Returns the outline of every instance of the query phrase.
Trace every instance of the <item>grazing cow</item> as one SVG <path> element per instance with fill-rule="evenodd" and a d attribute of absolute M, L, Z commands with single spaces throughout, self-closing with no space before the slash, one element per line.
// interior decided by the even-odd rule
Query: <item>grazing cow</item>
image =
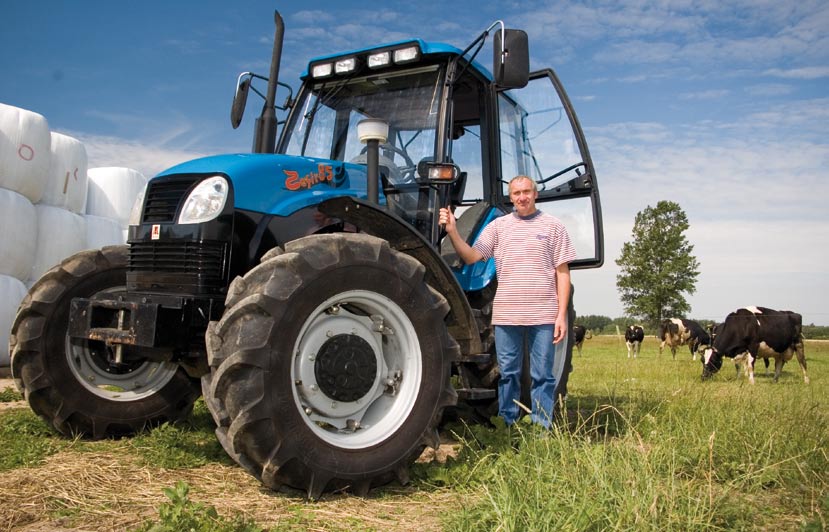
<path fill-rule="evenodd" d="M 659 354 L 661 355 L 665 346 L 668 345 L 672 352 L 672 355 L 675 360 L 677 348 L 682 345 L 688 345 L 693 360 L 696 360 L 697 353 L 701 353 L 710 345 L 711 341 L 708 333 L 696 322 L 691 320 L 676 318 L 671 318 L 663 321 L 660 326 L 660 339 Z"/>
<path fill-rule="evenodd" d="M 582 351 L 583 344 L 585 339 L 592 339 L 592 332 L 588 330 L 583 326 L 579 325 L 573 325 L 574 340 L 574 344 L 578 351 L 578 354 L 581 355 Z"/>
<path fill-rule="evenodd" d="M 750 378 L 750 369 L 748 362 L 748 353 L 747 351 L 734 357 L 734 364 L 736 373 L 736 377 L 740 377 L 740 369 L 743 368 L 745 376 Z M 724 324 L 722 323 L 717 324 L 715 323 L 708 326 L 707 329 L 712 345 L 716 337 L 721 331 Z M 769 362 L 769 358 L 763 358 L 766 375 L 768 375 Z"/>
<path fill-rule="evenodd" d="M 775 359 L 774 383 L 778 381 L 783 365 L 796 355 L 803 372 L 804 382 L 809 382 L 803 344 L 802 327 L 802 318 L 799 314 L 789 311 L 779 311 L 763 307 L 745 307 L 729 314 L 723 324 L 718 327 L 711 347 L 706 350 L 703 359 L 703 379 L 708 378 L 721 368 L 723 356 L 736 359 L 745 357 L 749 381 L 754 384 L 754 365 L 757 358 Z"/>
<path fill-rule="evenodd" d="M 628 353 L 628 358 L 631 358 L 631 353 L 634 359 L 637 358 L 642 343 L 644 339 L 644 331 L 642 327 L 638 325 L 629 325 L 625 331 L 625 337 Z"/>

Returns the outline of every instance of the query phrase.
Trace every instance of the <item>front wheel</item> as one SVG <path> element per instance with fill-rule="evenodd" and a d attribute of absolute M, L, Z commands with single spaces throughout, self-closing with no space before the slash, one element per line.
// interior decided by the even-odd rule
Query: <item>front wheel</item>
<path fill-rule="evenodd" d="M 127 435 L 159 423 L 181 419 L 188 414 L 199 395 L 198 380 L 190 378 L 178 365 L 142 357 L 142 348 L 123 346 L 123 362 L 114 364 L 113 347 L 99 341 L 75 339 L 69 336 L 70 304 L 74 297 L 113 299 L 125 291 L 127 260 L 127 246 L 111 246 L 98 250 L 83 251 L 68 258 L 44 274 L 33 286 L 22 302 L 11 331 L 10 345 L 12 373 L 17 386 L 24 394 L 32 409 L 58 431 L 68 436 L 81 435 L 97 438 Z"/>
<path fill-rule="evenodd" d="M 349 489 L 361 493 L 395 478 L 405 483 L 408 467 L 427 445 L 438 445 L 437 428 L 444 408 L 457 400 L 449 381 L 451 363 L 460 351 L 443 324 L 449 308 L 445 298 L 425 284 L 425 267 L 413 258 L 391 249 L 386 241 L 363 234 L 313 235 L 287 244 L 284 253 L 276 253 L 231 285 L 224 317 L 210 325 L 207 339 L 211 372 L 202 379 L 206 402 L 218 424 L 217 437 L 230 455 L 270 488 L 291 487 L 304 490 L 314 499 L 327 489 Z"/>

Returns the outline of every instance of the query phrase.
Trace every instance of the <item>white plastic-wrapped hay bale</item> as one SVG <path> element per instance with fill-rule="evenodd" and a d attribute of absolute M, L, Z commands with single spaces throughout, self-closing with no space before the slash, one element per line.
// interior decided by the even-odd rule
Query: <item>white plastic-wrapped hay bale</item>
<path fill-rule="evenodd" d="M 86 222 L 86 249 L 99 249 L 105 246 L 123 244 L 126 242 L 121 224 L 116 220 L 104 217 L 91 215 L 84 215 Z"/>
<path fill-rule="evenodd" d="M 0 188 L 0 275 L 8 275 L 23 281 L 29 277 L 34 261 L 38 235 L 37 226 L 38 220 L 35 207 L 25 196 L 11 190 Z"/>
<path fill-rule="evenodd" d="M 97 167 L 88 169 L 88 188 L 86 213 L 89 214 L 118 220 L 122 225 L 127 227 L 131 210 L 136 199 L 146 186 L 148 180 L 144 175 L 133 169 L 122 167 Z"/>
<path fill-rule="evenodd" d="M 8 367 L 10 363 L 10 354 L 8 348 L 10 329 L 20 303 L 25 296 L 27 292 L 26 288 L 23 282 L 14 277 L 6 275 L 0 275 L 0 367 Z"/>
<path fill-rule="evenodd" d="M 86 149 L 82 142 L 72 137 L 59 133 L 51 132 L 51 155 L 48 176 L 42 197 L 39 203 L 63 208 L 78 214 L 83 214 L 86 206 L 88 185 L 87 170 L 88 166 Z"/>
<path fill-rule="evenodd" d="M 58 264 L 64 259 L 86 248 L 86 220 L 82 216 L 61 208 L 39 204 L 36 207 L 38 222 L 38 230 L 37 245 L 33 267 L 29 280 L 34 281 L 50 268 Z"/>
<path fill-rule="evenodd" d="M 51 137 L 48 123 L 42 115 L 16 107 L 0 103 L 0 187 L 15 191 L 27 197 L 34 204 L 40 200 L 44 190 L 50 163 L 50 151 Z"/>

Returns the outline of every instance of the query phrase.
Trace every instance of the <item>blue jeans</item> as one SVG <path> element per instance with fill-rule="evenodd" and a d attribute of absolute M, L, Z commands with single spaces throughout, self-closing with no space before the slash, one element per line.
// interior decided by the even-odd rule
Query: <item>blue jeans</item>
<path fill-rule="evenodd" d="M 524 339 L 526 335 L 530 355 L 530 369 L 532 385 L 530 393 L 531 403 L 531 420 L 549 429 L 553 416 L 556 381 L 553 371 L 555 348 L 553 343 L 554 329 L 553 324 L 527 326 L 503 325 L 495 325 L 495 339 L 498 363 L 500 368 L 500 380 L 498 385 L 499 403 L 499 414 L 509 426 L 518 420 L 520 411 L 516 401 L 520 401 Z"/>

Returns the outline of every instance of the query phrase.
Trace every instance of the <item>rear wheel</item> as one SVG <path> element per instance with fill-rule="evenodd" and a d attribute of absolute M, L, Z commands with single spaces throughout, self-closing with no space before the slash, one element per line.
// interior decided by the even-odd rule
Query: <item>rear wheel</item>
<path fill-rule="evenodd" d="M 210 325 L 207 338 L 211 372 L 202 379 L 208 405 L 216 421 L 219 440 L 231 456 L 273 490 L 285 486 L 304 490 L 314 499 L 325 490 L 348 488 L 359 493 L 396 478 L 405 484 L 408 468 L 427 445 L 438 446 L 437 427 L 444 409 L 457 399 L 449 383 L 451 362 L 459 352 L 443 321 L 448 311 L 447 301 L 424 282 L 425 268 L 410 256 L 391 250 L 386 241 L 362 234 L 332 234 L 307 237 L 287 244 L 284 253 L 276 253 L 231 286 L 223 319 Z"/>
<path fill-rule="evenodd" d="M 72 338 L 67 333 L 70 316 L 70 303 L 74 297 L 113 299 L 123 292 L 126 278 L 127 246 L 111 246 L 103 249 L 80 252 L 48 271 L 33 286 L 21 305 L 11 331 L 11 368 L 16 383 L 35 412 L 63 434 L 89 436 L 96 438 L 127 435 L 159 423 L 183 418 L 188 414 L 199 395 L 198 380 L 190 378 L 177 364 L 143 358 L 141 348 L 124 346 L 123 363 L 114 364 L 113 348 L 102 342 Z"/>

